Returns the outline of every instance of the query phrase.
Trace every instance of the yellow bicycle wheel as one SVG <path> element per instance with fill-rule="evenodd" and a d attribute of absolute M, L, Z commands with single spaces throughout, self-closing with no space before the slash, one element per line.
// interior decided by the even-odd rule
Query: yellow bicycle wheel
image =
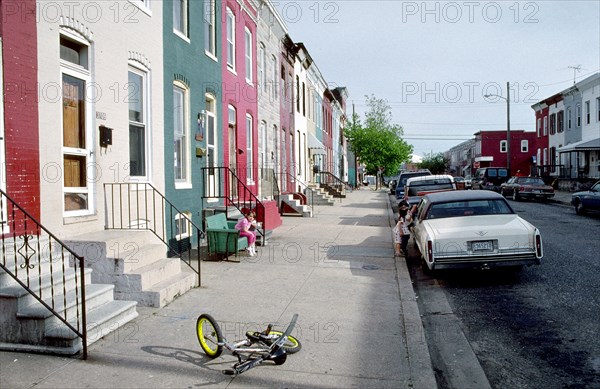
<path fill-rule="evenodd" d="M 292 336 L 288 335 L 287 339 L 283 346 L 287 354 L 293 354 L 301 350 L 302 346 L 299 340 Z M 274 330 L 270 330 L 269 335 L 270 340 L 269 345 L 283 335 L 283 332 Z M 251 332 L 248 333 L 252 334 Z"/>
<path fill-rule="evenodd" d="M 223 347 L 223 337 L 219 326 L 212 316 L 208 314 L 201 314 L 197 320 L 196 330 L 199 343 L 204 352 L 211 358 L 216 358 L 221 355 Z"/>

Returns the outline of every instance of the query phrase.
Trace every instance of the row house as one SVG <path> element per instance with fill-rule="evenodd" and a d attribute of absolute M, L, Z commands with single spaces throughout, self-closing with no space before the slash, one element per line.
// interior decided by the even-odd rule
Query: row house
<path fill-rule="evenodd" d="M 600 177 L 600 73 L 596 73 L 552 96 L 533 104 L 531 108 L 535 111 L 538 146 L 536 167 L 540 175 L 558 178 L 566 187 L 577 186 L 579 182 L 586 182 Z"/>
<path fill-rule="evenodd" d="M 444 154 L 448 161 L 448 172 L 453 175 L 458 176 L 467 176 L 472 174 L 473 165 L 472 167 L 475 145 L 475 139 L 470 139 L 453 147 L 444 153 Z"/>
<path fill-rule="evenodd" d="M 346 88 L 330 89 L 303 44 L 294 42 L 272 2 L 265 0 L 163 0 L 76 3 L 68 1 L 40 2 L 25 0 L 18 2 L 0 0 L 0 82 L 4 90 L 0 110 L 4 120 L 0 122 L 1 215 L 3 247 L 13 247 L 13 267 L 4 258 L 0 271 L 0 287 L 22 285 L 32 297 L 54 309 L 54 292 L 43 291 L 40 286 L 52 283 L 52 291 L 67 290 L 83 291 L 83 284 L 111 285 L 102 289 L 113 309 L 104 310 L 101 319 L 94 303 L 87 306 L 103 336 L 136 316 L 135 305 L 163 306 L 200 282 L 199 261 L 191 261 L 191 254 L 204 251 L 203 216 L 235 207 L 240 211 L 255 209 L 265 229 L 273 230 L 281 224 L 279 194 L 300 191 L 320 178 L 314 172 L 324 172 L 348 179 L 344 132 Z M 43 351 L 52 336 L 43 332 L 28 334 L 19 330 L 25 313 L 6 308 L 2 299 L 0 343 L 27 343 L 32 350 Z M 75 270 L 56 278 L 57 269 L 44 264 L 56 262 L 56 250 L 62 251 L 63 270 L 77 265 L 86 275 L 79 279 Z M 34 272 L 13 270 L 38 267 L 40 279 L 50 272 L 50 281 L 39 282 L 39 291 L 28 287 L 38 281 L 21 280 Z M 75 352 L 88 343 L 73 340 L 63 353 Z M 86 321 L 77 317 L 77 332 Z M 81 304 L 82 295 L 68 306 Z"/>

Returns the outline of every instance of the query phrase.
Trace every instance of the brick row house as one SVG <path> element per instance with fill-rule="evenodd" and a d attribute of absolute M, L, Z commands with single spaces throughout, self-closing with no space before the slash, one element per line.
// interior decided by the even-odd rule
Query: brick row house
<path fill-rule="evenodd" d="M 587 185 L 600 177 L 600 73 L 596 73 L 555 94 L 532 105 L 536 119 L 537 148 L 536 169 L 539 175 L 558 179 L 559 185 L 567 189 L 576 188 L 580 185 Z"/>
<path fill-rule="evenodd" d="M 344 133 L 346 88 L 330 88 L 302 43 L 294 43 L 272 2 L 263 0 L 224 1 L 150 0 L 81 3 L 20 1 L 0 1 L 1 80 L 4 92 L 0 111 L 4 119 L 0 125 L 0 164 L 2 168 L 2 193 L 3 259 L 0 271 L 0 348 L 71 354 L 85 350 L 88 326 L 97 340 L 137 316 L 136 305 L 162 307 L 200 282 L 197 262 L 191 261 L 191 254 L 204 252 L 204 216 L 223 211 L 235 218 L 248 209 L 256 210 L 266 236 L 282 224 L 281 209 L 311 215 L 303 207 L 308 187 L 321 179 L 314 167 L 347 182 L 348 177 Z M 88 299 L 87 321 L 81 313 L 81 299 Z M 51 264 L 62 258 L 61 276 Z"/>

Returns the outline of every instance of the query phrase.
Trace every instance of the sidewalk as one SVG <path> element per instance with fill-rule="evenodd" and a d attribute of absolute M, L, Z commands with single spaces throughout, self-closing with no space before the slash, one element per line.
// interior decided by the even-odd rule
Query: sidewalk
<path fill-rule="evenodd" d="M 163 309 L 137 308 L 140 315 L 137 319 L 90 346 L 88 360 L 31 354 L 0 352 L 0 388 L 177 388 L 202 386 L 217 387 L 319 387 L 328 388 L 351 387 L 426 388 L 437 387 L 410 278 L 403 258 L 394 259 L 391 229 L 393 218 L 387 191 L 360 190 L 349 193 L 347 198 L 331 206 L 316 207 L 313 218 L 285 218 L 282 226 L 275 230 L 268 246 L 259 247 L 257 257 L 242 257 L 241 262 L 202 262 L 202 287 L 190 291 Z M 289 356 L 284 366 L 265 364 L 234 378 L 222 374 L 221 370 L 231 366 L 236 360 L 226 353 L 214 360 L 207 358 L 199 347 L 195 332 L 196 317 L 203 312 L 210 313 L 220 324 L 226 338 L 230 340 L 243 338 L 246 330 L 262 329 L 270 322 L 285 326 L 295 312 L 300 315 L 294 335 L 304 344 L 301 352 Z"/>
<path fill-rule="evenodd" d="M 571 192 L 561 191 L 555 191 L 555 195 L 550 201 L 564 205 L 571 205 L 571 198 L 572 194 Z"/>

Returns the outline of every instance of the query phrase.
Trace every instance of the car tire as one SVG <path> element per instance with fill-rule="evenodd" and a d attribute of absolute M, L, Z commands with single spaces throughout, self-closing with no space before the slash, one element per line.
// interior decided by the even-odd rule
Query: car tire
<path fill-rule="evenodd" d="M 584 215 L 585 213 L 585 209 L 581 201 L 580 200 L 576 200 L 575 204 L 575 208 L 576 214 L 580 215 Z"/>
<path fill-rule="evenodd" d="M 514 190 L 512 196 L 512 200 L 515 201 L 519 201 L 520 199 L 520 197 L 517 190 Z"/>

